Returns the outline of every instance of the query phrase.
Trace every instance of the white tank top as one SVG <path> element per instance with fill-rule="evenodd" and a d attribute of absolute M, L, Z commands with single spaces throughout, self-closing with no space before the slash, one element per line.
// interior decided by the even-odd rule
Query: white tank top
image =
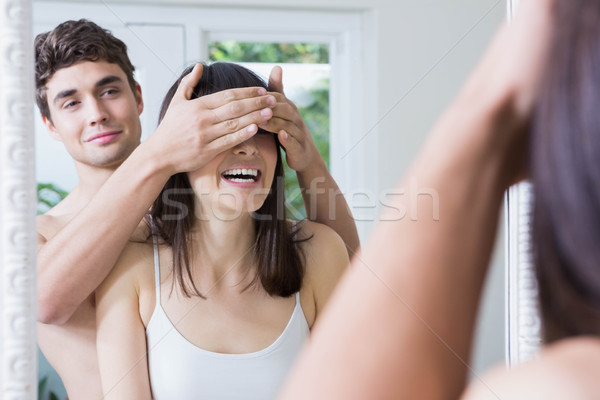
<path fill-rule="evenodd" d="M 180 334 L 168 318 L 161 305 L 160 275 L 157 240 L 155 235 L 154 247 L 156 305 L 146 330 L 149 371 L 153 397 L 158 400 L 173 399 L 181 400 L 192 399 L 221 399 L 225 400 L 248 399 L 266 400 L 275 398 L 282 384 L 309 332 L 309 328 L 299 300 L 299 293 L 296 293 L 296 304 L 289 321 L 283 332 L 271 345 L 257 352 L 241 354 L 227 354 L 208 351 L 195 346 Z"/>

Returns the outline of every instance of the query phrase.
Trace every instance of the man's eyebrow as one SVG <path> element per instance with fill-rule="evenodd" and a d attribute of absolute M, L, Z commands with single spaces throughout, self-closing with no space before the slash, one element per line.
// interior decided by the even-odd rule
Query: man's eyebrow
<path fill-rule="evenodd" d="M 122 82 L 122 80 L 120 77 L 113 75 L 109 75 L 111 76 L 107 76 L 98 81 L 95 85 L 95 87 L 99 87 L 107 85 L 113 83 L 118 82 Z"/>
<path fill-rule="evenodd" d="M 61 100 L 67 97 L 71 96 L 77 92 L 77 90 L 75 89 L 70 89 L 59 92 L 57 95 L 56 95 L 53 101 L 53 105 L 54 103 L 55 105 Z"/>

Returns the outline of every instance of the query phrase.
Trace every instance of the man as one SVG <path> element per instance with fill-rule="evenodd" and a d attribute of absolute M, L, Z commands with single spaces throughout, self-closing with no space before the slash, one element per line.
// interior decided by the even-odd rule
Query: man
<path fill-rule="evenodd" d="M 259 127 L 276 133 L 286 150 L 289 166 L 296 168 L 301 186 L 312 188 L 311 182 L 322 182 L 317 193 L 305 193 L 306 208 L 314 212 L 311 219 L 327 224 L 340 234 L 351 252 L 359 247 L 356 230 L 343 197 L 330 195 L 338 190 L 295 107 L 282 93 L 281 70 L 277 67 L 271 75 L 271 86 L 280 93 L 269 93 L 257 88 L 234 89 L 190 101 L 191 91 L 203 73 L 199 65 L 182 82 L 162 122 L 150 139 L 140 145 L 141 128 L 139 118 L 143 105 L 140 86 L 133 78 L 133 67 L 122 42 L 92 22 L 81 20 L 66 22 L 36 38 L 36 98 L 43 120 L 51 135 L 64 143 L 76 166 L 79 182 L 70 195 L 38 220 L 38 280 L 39 346 L 62 378 L 71 399 L 101 398 L 101 393 L 96 356 L 94 291 L 110 271 L 130 237 L 146 238 L 145 226 L 140 221 L 167 180 L 173 173 L 197 170 L 219 153 L 240 144 L 256 133 Z M 329 219 L 330 209 L 336 210 L 336 219 Z"/>

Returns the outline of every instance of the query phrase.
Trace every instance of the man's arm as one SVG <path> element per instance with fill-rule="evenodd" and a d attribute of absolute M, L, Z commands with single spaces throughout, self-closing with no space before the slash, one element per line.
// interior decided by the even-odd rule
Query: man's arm
<path fill-rule="evenodd" d="M 256 133 L 258 125 L 272 116 L 271 107 L 275 100 L 262 88 L 248 88 L 228 90 L 189 101 L 193 87 L 202 75 L 201 65 L 183 79 L 164 119 L 152 137 L 138 147 L 131 155 L 112 175 L 89 203 L 66 225 L 52 237 L 38 236 L 37 270 L 38 274 L 38 321 L 57 325 L 66 322 L 81 303 L 91 294 L 107 275 L 117 260 L 127 241 L 170 176 L 174 173 L 195 170 L 209 161 L 217 154 L 242 142 Z"/>
<path fill-rule="evenodd" d="M 328 226 L 341 236 L 346 246 L 350 259 L 356 252 L 360 246 L 356 225 L 348 205 L 337 184 L 329 172 L 315 145 L 311 135 L 295 105 L 285 97 L 283 89 L 281 68 L 277 66 L 272 70 L 269 80 L 269 87 L 277 99 L 277 103 L 273 109 L 273 118 L 261 126 L 268 131 L 277 132 L 279 140 L 286 152 L 286 157 L 288 165 L 297 172 L 298 181 L 301 189 L 308 219 Z"/>

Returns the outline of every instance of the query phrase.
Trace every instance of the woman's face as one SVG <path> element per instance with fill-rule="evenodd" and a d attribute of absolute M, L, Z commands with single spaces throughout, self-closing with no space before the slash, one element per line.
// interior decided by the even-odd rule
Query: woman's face
<path fill-rule="evenodd" d="M 231 149 L 219 154 L 211 161 L 203 167 L 187 174 L 197 199 L 197 217 L 208 219 L 213 217 L 230 219 L 238 217 L 244 213 L 258 210 L 263 204 L 268 194 L 272 184 L 277 160 L 277 150 L 274 133 L 256 133 L 256 135 Z"/>

